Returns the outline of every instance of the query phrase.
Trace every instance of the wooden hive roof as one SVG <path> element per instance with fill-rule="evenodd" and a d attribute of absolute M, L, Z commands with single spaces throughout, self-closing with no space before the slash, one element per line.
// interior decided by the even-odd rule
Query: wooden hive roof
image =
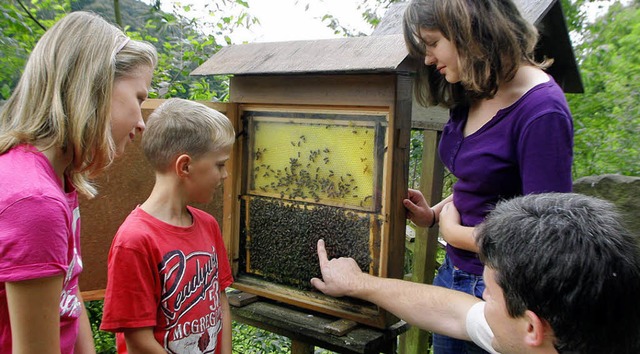
<path fill-rule="evenodd" d="M 239 75 L 327 73 L 352 72 L 356 73 L 371 72 L 393 72 L 406 65 L 408 61 L 406 48 L 401 33 L 388 35 L 315 40 L 294 41 L 265 43 L 253 43 L 224 47 L 190 74 L 195 75 L 208 75 L 231 74 Z"/>

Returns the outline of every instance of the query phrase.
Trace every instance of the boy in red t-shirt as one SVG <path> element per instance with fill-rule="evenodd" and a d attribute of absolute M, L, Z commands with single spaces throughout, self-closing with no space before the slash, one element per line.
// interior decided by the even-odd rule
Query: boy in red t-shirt
<path fill-rule="evenodd" d="M 156 172 L 156 182 L 148 199 L 133 210 L 118 230 L 111 247 L 108 259 L 108 279 L 101 330 L 116 332 L 118 352 L 183 353 L 212 353 L 231 354 L 231 317 L 225 290 L 233 281 L 219 226 L 212 216 L 188 205 L 192 203 L 206 203 L 211 201 L 213 194 L 227 176 L 225 164 L 229 158 L 235 135 L 231 122 L 222 114 L 201 104 L 181 99 L 169 99 L 150 115 L 142 141 L 142 147 L 146 157 Z"/>

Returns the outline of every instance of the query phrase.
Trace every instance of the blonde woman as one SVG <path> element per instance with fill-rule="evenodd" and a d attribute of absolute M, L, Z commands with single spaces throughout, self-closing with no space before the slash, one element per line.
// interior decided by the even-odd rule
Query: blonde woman
<path fill-rule="evenodd" d="M 105 169 L 115 157 L 123 153 L 128 142 L 144 129 L 140 106 L 146 98 L 157 59 L 156 51 L 150 44 L 131 40 L 121 31 L 96 15 L 84 12 L 75 12 L 66 16 L 45 33 L 32 52 L 19 83 L 0 114 L 0 266 L 0 354 L 17 353 L 95 353 L 90 326 L 78 287 L 78 277 L 83 268 L 79 241 L 80 231 L 78 193 L 92 198 L 97 192 L 89 179 Z"/>

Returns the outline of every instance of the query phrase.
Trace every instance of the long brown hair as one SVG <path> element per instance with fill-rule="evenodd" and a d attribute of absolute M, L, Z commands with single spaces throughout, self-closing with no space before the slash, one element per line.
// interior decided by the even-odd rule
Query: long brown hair
<path fill-rule="evenodd" d="M 419 34 L 420 28 L 440 31 L 447 40 L 451 41 L 457 50 L 460 70 L 460 83 L 450 84 L 431 66 L 424 65 L 424 60 L 418 69 L 418 76 L 416 80 L 416 95 L 418 102 L 424 105 L 443 105 L 450 108 L 462 104 L 468 104 L 473 100 L 491 98 L 495 95 L 500 84 L 512 80 L 521 64 L 528 63 L 544 69 L 552 63 L 549 59 L 539 64 L 534 57 L 534 52 L 538 39 L 538 33 L 535 27 L 524 19 L 515 4 L 510 0 L 412 0 L 405 11 L 403 23 L 405 41 L 410 55 L 423 59 L 426 54 L 426 47 Z"/>

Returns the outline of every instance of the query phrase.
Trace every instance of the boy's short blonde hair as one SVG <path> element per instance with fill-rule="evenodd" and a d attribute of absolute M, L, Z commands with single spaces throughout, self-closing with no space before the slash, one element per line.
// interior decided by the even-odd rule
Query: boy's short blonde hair
<path fill-rule="evenodd" d="M 159 106 L 148 118 L 142 140 L 142 146 L 145 156 L 154 169 L 162 172 L 168 169 L 176 157 L 182 154 L 186 154 L 196 159 L 205 153 L 222 149 L 231 146 L 235 140 L 235 131 L 229 119 L 221 113 L 200 103 L 178 98 L 171 98 Z"/>

